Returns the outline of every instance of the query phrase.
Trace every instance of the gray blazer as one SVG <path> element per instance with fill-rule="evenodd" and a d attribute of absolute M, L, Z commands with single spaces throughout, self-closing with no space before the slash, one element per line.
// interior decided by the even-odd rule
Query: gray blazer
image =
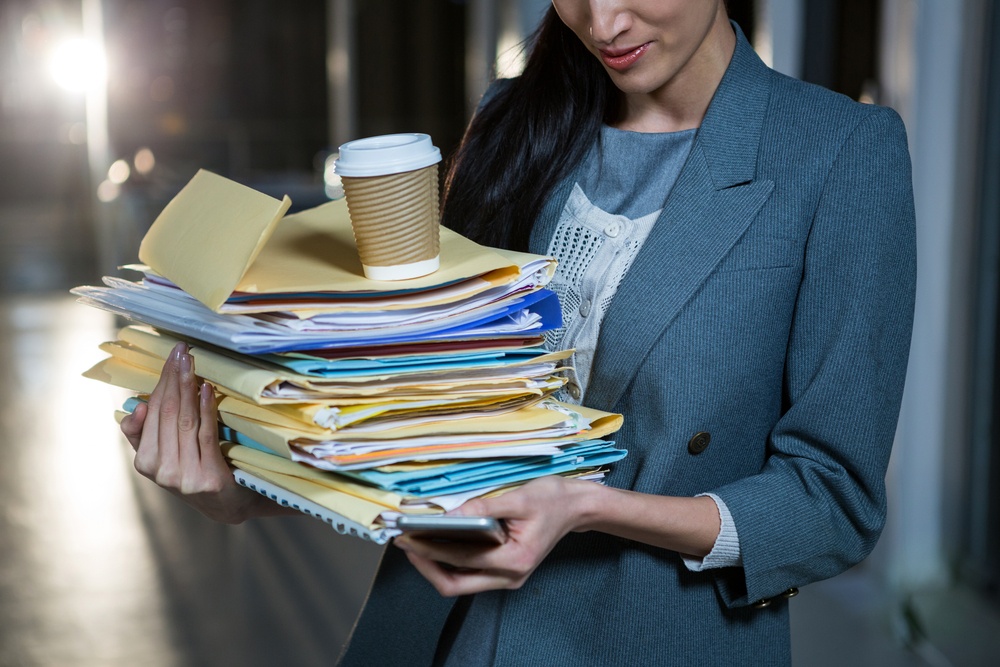
<path fill-rule="evenodd" d="M 898 414 L 910 340 L 915 280 L 915 229 L 909 158 L 903 125 L 893 110 L 859 103 L 768 70 L 739 31 L 737 48 L 665 208 L 605 316 L 584 404 L 625 414 L 625 425 L 615 439 L 630 455 L 614 466 L 608 484 L 647 493 L 687 496 L 711 490 L 727 503 L 739 534 L 744 567 L 689 572 L 675 553 L 598 533 L 568 534 L 520 590 L 485 594 L 501 611 L 496 665 L 677 665 L 788 664 L 790 655 L 786 590 L 835 575 L 863 559 L 875 544 L 886 516 L 884 479 Z M 343 665 L 429 665 L 441 627 L 453 601 L 438 596 L 395 549 L 389 547 Z M 570 177 L 553 195 L 533 231 L 532 250 L 544 253 L 575 178 Z"/>

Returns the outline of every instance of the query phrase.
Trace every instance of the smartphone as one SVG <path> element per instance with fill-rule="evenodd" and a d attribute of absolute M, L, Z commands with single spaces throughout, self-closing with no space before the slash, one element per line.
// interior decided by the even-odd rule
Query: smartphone
<path fill-rule="evenodd" d="M 402 531 L 423 539 L 442 541 L 453 541 L 474 542 L 486 544 L 503 544 L 507 539 L 506 530 L 502 521 L 492 517 L 429 515 L 403 515 L 397 519 L 396 527 Z"/>

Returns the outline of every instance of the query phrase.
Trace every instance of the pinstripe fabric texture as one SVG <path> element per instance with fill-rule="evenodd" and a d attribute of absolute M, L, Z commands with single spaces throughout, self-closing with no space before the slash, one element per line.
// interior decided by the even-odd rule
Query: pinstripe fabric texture
<path fill-rule="evenodd" d="M 729 507 L 740 535 L 744 567 L 691 572 L 670 552 L 597 533 L 567 535 L 520 590 L 485 594 L 503 610 L 495 665 L 786 665 L 790 659 L 786 589 L 838 574 L 870 553 L 886 517 L 884 477 L 900 403 L 911 329 L 915 278 L 915 228 L 909 158 L 902 123 L 893 110 L 861 104 L 767 70 L 737 28 L 738 46 L 666 206 L 609 308 L 599 338 L 585 404 L 625 414 L 625 425 L 615 439 L 631 453 L 613 469 L 607 483 L 648 493 L 676 495 L 717 494 Z M 449 606 L 394 554 L 385 562 L 344 664 L 427 665 Z M 553 194 L 532 235 L 533 251 L 544 251 L 574 178 Z M 702 430 L 711 433 L 711 445 L 698 455 L 687 451 L 688 439 Z M 386 642 L 385 627 L 396 627 L 400 615 L 410 618 L 408 632 Z M 763 597 L 776 599 L 766 610 L 749 606 Z"/>

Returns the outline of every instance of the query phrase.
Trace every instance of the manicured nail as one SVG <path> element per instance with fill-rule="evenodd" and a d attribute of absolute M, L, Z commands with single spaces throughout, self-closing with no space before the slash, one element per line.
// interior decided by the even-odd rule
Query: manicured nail
<path fill-rule="evenodd" d="M 180 355 L 180 368 L 182 373 L 185 377 L 190 375 L 192 371 L 192 357 L 188 354 L 184 353 Z"/>

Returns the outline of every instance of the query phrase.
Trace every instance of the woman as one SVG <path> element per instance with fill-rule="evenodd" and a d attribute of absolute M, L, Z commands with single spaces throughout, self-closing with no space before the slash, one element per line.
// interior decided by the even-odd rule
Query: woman
<path fill-rule="evenodd" d="M 511 537 L 504 546 L 486 549 L 399 538 L 386 556 L 342 664 L 787 664 L 790 659 L 787 599 L 803 584 L 837 574 L 869 554 L 886 516 L 884 478 L 902 391 L 912 316 L 914 279 L 914 227 L 908 156 L 902 123 L 890 109 L 862 105 L 767 70 L 726 14 L 722 0 L 553 0 L 521 78 L 494 87 L 467 132 L 449 178 L 444 222 L 485 243 L 552 253 L 562 261 L 556 283 L 567 319 L 558 343 L 578 348 L 567 398 L 626 416 L 616 441 L 630 452 L 602 485 L 549 477 L 495 499 L 470 501 L 460 512 L 505 518 Z M 205 391 L 199 414 L 189 357 L 180 349 L 146 410 L 123 422 L 143 473 L 174 489 L 215 519 L 238 520 L 270 510 L 233 484 L 215 447 L 213 407 Z M 209 482 L 184 486 L 185 476 Z"/>

